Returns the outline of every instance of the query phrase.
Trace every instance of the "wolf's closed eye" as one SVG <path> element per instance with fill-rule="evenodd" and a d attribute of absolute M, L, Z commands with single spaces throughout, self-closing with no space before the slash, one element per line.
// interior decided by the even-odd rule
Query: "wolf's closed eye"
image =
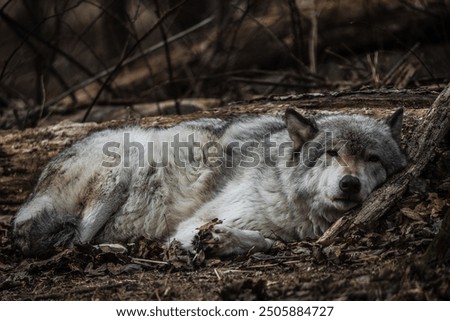
<path fill-rule="evenodd" d="M 334 157 L 335 157 L 339 156 L 338 151 L 334 150 L 328 150 L 327 153 L 329 156 Z"/>

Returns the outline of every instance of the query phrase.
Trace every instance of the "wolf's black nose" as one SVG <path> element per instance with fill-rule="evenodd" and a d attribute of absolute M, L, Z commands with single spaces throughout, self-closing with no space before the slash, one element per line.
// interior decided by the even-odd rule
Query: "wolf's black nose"
<path fill-rule="evenodd" d="M 346 175 L 340 180 L 339 185 L 340 189 L 345 193 L 357 193 L 361 190 L 361 185 L 360 181 L 357 177 L 350 175 Z"/>

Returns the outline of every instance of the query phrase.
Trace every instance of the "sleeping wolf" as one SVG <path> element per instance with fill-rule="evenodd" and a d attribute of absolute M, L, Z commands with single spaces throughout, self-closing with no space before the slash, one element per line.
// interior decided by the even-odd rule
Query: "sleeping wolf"
<path fill-rule="evenodd" d="M 403 110 L 397 110 L 389 119 L 377 120 L 359 115 L 331 114 L 307 118 L 289 108 L 283 116 L 246 116 L 228 120 L 206 119 L 185 122 L 167 129 L 153 128 L 146 129 L 134 127 L 100 131 L 80 141 L 61 153 L 44 168 L 33 193 L 14 218 L 14 241 L 26 256 L 44 256 L 52 253 L 56 247 L 69 247 L 76 243 L 107 243 L 127 242 L 140 237 L 163 240 L 177 239 L 186 250 L 192 250 L 199 228 L 217 217 L 219 223 L 212 228 L 205 242 L 206 249 L 213 255 L 221 256 L 268 250 L 275 240 L 291 241 L 318 237 L 345 212 L 362 203 L 375 188 L 406 165 L 406 159 L 399 146 L 403 115 Z"/>

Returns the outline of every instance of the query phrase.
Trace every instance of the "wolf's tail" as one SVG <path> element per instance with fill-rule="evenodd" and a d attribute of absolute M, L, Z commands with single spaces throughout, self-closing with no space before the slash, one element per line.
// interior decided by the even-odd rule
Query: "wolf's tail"
<path fill-rule="evenodd" d="M 54 253 L 56 248 L 61 247 L 68 247 L 72 244 L 78 233 L 78 227 L 79 221 L 78 217 L 72 214 L 56 213 L 48 209 L 40 209 L 38 212 L 30 213 L 23 212 L 32 210 L 24 208 L 18 214 L 13 226 L 13 236 L 15 245 L 25 256 L 34 257 L 43 257 L 48 256 Z M 22 217 L 28 217 L 25 219 Z"/>

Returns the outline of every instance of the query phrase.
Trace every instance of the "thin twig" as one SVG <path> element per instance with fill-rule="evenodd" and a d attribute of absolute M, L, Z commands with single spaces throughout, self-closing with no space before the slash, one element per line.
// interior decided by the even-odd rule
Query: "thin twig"
<path fill-rule="evenodd" d="M 220 274 L 218 272 L 216 268 L 215 267 L 214 272 L 216 275 L 219 281 L 221 280 Z"/>
<path fill-rule="evenodd" d="M 378 70 L 378 51 L 375 51 L 373 55 L 373 60 L 371 54 L 369 53 L 366 55 L 368 64 L 369 65 L 373 83 L 374 83 L 375 88 L 379 88 L 380 78 Z"/>
<path fill-rule="evenodd" d="M 44 113 L 45 104 L 46 98 L 46 91 L 45 87 L 44 74 L 41 74 L 40 77 L 40 83 L 42 95 L 42 101 L 39 115 L 38 120 L 41 119 Z"/>
<path fill-rule="evenodd" d="M 309 61 L 310 69 L 311 73 L 315 74 L 316 72 L 316 62 L 318 38 L 318 16 L 315 5 L 313 11 L 312 9 L 310 14 L 311 28 L 310 32 L 309 55 Z"/>
<path fill-rule="evenodd" d="M 261 269 L 268 268 L 272 267 L 279 266 L 279 263 L 268 263 L 270 264 L 265 264 L 249 266 L 245 267 L 248 269 Z"/>
<path fill-rule="evenodd" d="M 116 284 L 110 284 L 98 285 L 87 287 L 83 287 L 70 291 L 61 291 L 29 296 L 28 298 L 32 300 L 46 300 L 53 299 L 51 300 L 65 298 L 72 295 L 79 294 L 87 294 L 91 292 L 101 291 L 114 289 L 122 287 L 127 288 L 133 287 L 137 287 L 138 284 L 127 280 L 126 281 L 120 282 Z"/>
<path fill-rule="evenodd" d="M 157 264 L 161 264 L 166 265 L 170 263 L 163 261 L 153 260 L 138 258 L 134 258 L 134 257 L 130 259 L 135 263 L 144 263 Z"/>
<path fill-rule="evenodd" d="M 318 85 L 314 83 L 294 84 L 285 83 L 278 81 L 273 81 L 257 80 L 249 78 L 241 77 L 232 77 L 231 80 L 244 83 L 254 84 L 266 86 L 273 86 L 289 88 L 308 88 L 315 87 Z"/>

